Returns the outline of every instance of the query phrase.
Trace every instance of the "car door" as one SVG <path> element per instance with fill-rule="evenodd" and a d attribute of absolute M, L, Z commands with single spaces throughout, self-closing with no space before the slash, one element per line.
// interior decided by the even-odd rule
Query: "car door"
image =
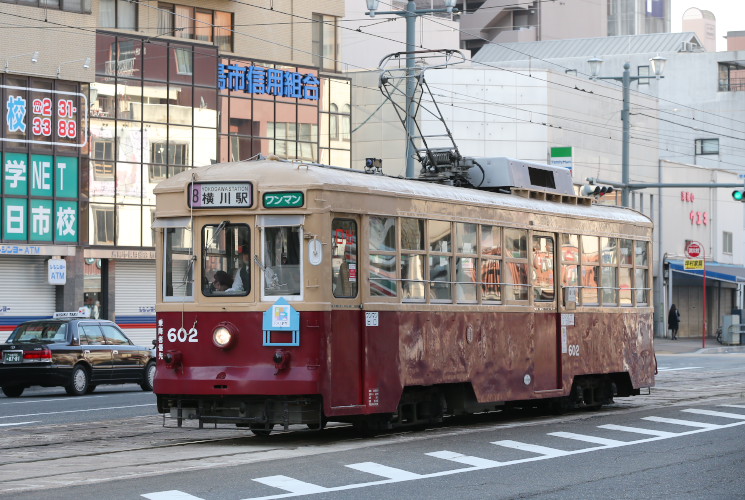
<path fill-rule="evenodd" d="M 112 373 L 112 380 L 131 381 L 138 381 L 142 378 L 144 366 L 147 361 L 147 351 L 144 351 L 137 346 L 132 345 L 128 338 L 114 325 L 110 324 L 102 324 L 101 327 L 105 337 L 107 345 L 111 347 L 113 368 Z"/>
<path fill-rule="evenodd" d="M 91 378 L 91 384 L 110 382 L 113 365 L 111 347 L 105 344 L 105 338 L 99 325 L 93 322 L 87 323 L 80 322 L 78 325 L 83 358 L 88 362 L 92 369 Z"/>

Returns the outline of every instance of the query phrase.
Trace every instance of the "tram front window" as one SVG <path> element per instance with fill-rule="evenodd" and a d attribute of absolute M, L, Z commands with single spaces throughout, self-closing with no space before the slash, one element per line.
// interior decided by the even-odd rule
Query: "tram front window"
<path fill-rule="evenodd" d="M 263 255 L 262 264 L 264 276 L 263 284 L 265 296 L 294 295 L 300 295 L 301 289 L 301 244 L 300 226 L 280 226 L 278 227 L 264 227 L 263 232 Z"/>
<path fill-rule="evenodd" d="M 251 259 L 249 227 L 245 224 L 233 224 L 226 221 L 219 224 L 205 225 L 202 231 L 202 291 L 206 297 L 231 295 L 244 296 L 250 292 L 250 285 Z"/>

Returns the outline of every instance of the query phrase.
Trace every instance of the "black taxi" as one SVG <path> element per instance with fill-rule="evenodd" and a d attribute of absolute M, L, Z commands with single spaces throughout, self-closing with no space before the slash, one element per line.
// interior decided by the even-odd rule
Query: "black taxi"
<path fill-rule="evenodd" d="M 0 347 L 0 386 L 7 397 L 19 397 L 27 387 L 34 386 L 50 387 L 61 386 L 71 395 L 80 395 L 91 392 L 100 384 L 138 383 L 146 391 L 151 391 L 156 370 L 154 352 L 152 348 L 134 345 L 113 321 L 83 318 L 79 313 L 56 313 L 52 319 L 34 320 L 23 323 L 17 327 Z"/>

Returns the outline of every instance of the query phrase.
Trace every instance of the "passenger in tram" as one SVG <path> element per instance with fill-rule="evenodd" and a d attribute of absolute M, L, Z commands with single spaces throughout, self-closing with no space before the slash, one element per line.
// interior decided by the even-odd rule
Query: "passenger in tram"
<path fill-rule="evenodd" d="M 248 244 L 243 244 L 238 247 L 238 252 L 240 256 L 240 260 L 239 267 L 236 269 L 231 286 L 225 292 L 232 293 L 239 293 L 248 292 L 250 289 L 250 253 Z"/>
<path fill-rule="evenodd" d="M 224 271 L 220 270 L 215 272 L 213 284 L 214 290 L 217 292 L 227 292 L 230 287 L 231 287 L 232 281 L 229 275 Z"/>

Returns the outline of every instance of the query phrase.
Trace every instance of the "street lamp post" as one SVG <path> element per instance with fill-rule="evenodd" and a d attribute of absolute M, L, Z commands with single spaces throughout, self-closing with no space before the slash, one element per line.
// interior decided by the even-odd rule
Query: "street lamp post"
<path fill-rule="evenodd" d="M 623 103 L 621 119 L 623 128 L 622 141 L 622 206 L 629 207 L 630 180 L 629 169 L 630 121 L 629 123 L 630 107 L 630 86 L 632 82 L 644 79 L 656 79 L 663 78 L 662 74 L 666 60 L 665 58 L 658 55 L 650 59 L 650 63 L 653 75 L 646 75 L 630 76 L 630 62 L 624 63 L 624 71 L 622 77 L 603 77 L 597 76 L 603 60 L 598 58 L 593 58 L 588 60 L 590 67 L 591 79 L 615 80 L 622 82 L 623 92 Z"/>
<path fill-rule="evenodd" d="M 379 0 L 366 0 L 368 9 L 367 15 L 373 18 L 376 14 L 404 16 L 406 23 L 406 131 L 408 140 L 406 142 L 406 178 L 415 178 L 414 153 L 412 140 L 415 129 L 414 120 L 415 109 L 414 96 L 416 85 L 414 77 L 415 60 L 414 55 L 416 40 L 415 21 L 417 16 L 428 13 L 446 12 L 450 13 L 457 12 L 455 8 L 456 0 L 444 0 L 445 8 L 433 9 L 417 9 L 415 0 L 408 0 L 406 10 L 388 11 L 377 12 Z"/>

